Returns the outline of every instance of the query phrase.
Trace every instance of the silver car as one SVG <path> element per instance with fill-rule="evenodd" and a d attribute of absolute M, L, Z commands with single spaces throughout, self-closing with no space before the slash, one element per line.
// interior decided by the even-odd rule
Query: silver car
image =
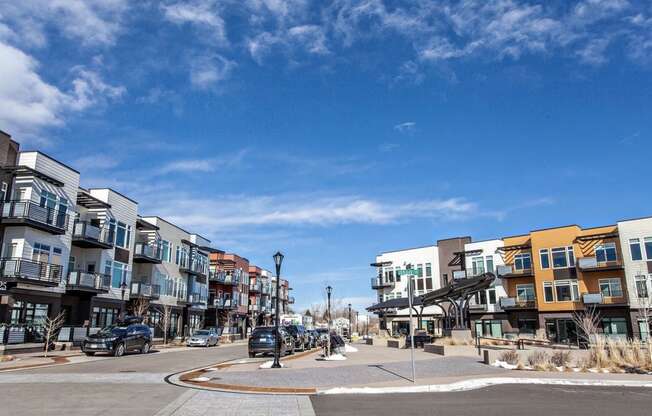
<path fill-rule="evenodd" d="M 202 346 L 206 347 L 218 345 L 219 338 L 216 332 L 208 330 L 198 330 L 187 340 L 187 346 Z"/>

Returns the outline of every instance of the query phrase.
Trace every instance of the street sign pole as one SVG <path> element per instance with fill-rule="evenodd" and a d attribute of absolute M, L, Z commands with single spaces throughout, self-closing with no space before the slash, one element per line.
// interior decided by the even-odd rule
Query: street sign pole
<path fill-rule="evenodd" d="M 413 304 L 412 306 L 413 298 L 413 277 L 415 277 L 411 274 L 407 276 L 408 280 L 408 293 L 409 315 L 409 327 L 411 344 L 411 355 L 412 377 L 412 382 L 415 383 L 415 366 L 414 349 L 413 312 Z"/>

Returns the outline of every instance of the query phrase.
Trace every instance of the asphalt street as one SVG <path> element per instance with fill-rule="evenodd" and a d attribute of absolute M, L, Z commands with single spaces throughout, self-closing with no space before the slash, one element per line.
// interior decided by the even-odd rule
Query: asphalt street
<path fill-rule="evenodd" d="M 137 354 L 118 358 L 108 358 L 96 361 L 36 369 L 18 371 L 0 374 L 0 387 L 2 394 L 0 405 L 0 415 L 22 416 L 31 415 L 105 415 L 126 414 L 130 416 L 153 415 L 179 398 L 187 389 L 170 385 L 163 380 L 166 375 L 184 370 L 239 358 L 244 358 L 248 355 L 246 345 L 224 346 L 216 348 L 199 348 L 188 351 L 153 353 L 145 356 Z"/>
<path fill-rule="evenodd" d="M 503 385 L 473 391 L 448 393 L 351 395 L 320 395 L 310 397 L 317 416 L 341 416 L 345 415 L 368 416 L 388 415 L 417 416 L 431 415 L 436 416 L 493 416 L 517 415 L 540 416 L 558 415 L 573 416 L 590 416 L 626 414 L 629 416 L 650 415 L 652 403 L 652 389 L 641 388 L 546 386 L 518 385 Z"/>

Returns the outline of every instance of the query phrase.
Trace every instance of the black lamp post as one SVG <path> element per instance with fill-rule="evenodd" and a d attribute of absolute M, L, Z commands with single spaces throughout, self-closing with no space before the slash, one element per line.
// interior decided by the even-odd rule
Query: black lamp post
<path fill-rule="evenodd" d="M 121 298 L 124 303 L 126 288 L 127 290 L 126 276 L 123 275 L 123 279 L 120 286 L 121 292 Z M 123 319 L 124 317 L 124 310 L 123 312 Z M 126 311 L 126 306 L 125 309 Z"/>
<path fill-rule="evenodd" d="M 284 256 L 280 251 L 273 255 L 276 271 L 276 290 L 275 313 L 275 354 L 273 363 L 272 368 L 281 368 L 280 361 L 280 316 L 279 312 L 280 284 L 280 274 L 281 266 Z"/>
<path fill-rule="evenodd" d="M 331 333 L 331 300 L 332 288 L 329 284 L 326 289 L 327 293 L 327 302 L 328 320 L 327 325 L 328 323 L 328 342 L 327 355 L 330 356 L 331 352 L 331 346 L 330 342 L 331 336 L 330 331 Z"/>
<path fill-rule="evenodd" d="M 351 311 L 351 303 L 349 303 L 348 306 L 348 310 L 349 330 L 349 340 L 353 339 L 352 338 L 352 330 Z"/>

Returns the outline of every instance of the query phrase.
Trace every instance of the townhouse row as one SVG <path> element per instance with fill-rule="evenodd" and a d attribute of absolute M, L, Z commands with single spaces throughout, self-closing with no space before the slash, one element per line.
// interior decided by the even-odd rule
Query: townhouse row
<path fill-rule="evenodd" d="M 274 313 L 275 279 L 270 272 L 250 264 L 246 258 L 213 248 L 210 241 L 198 234 L 190 232 L 160 217 L 139 215 L 137 202 L 112 189 L 85 189 L 80 186 L 80 172 L 39 151 L 20 151 L 20 145 L 0 130 L 0 199 L 2 208 L 0 216 L 0 325 L 0 344 L 39 341 L 43 319 L 65 312 L 65 327 L 78 329 L 77 335 L 111 324 L 121 317 L 147 305 L 149 325 L 155 328 L 155 336 L 162 336 L 161 315 L 170 312 L 169 337 L 184 336 L 201 327 L 218 326 L 228 333 L 246 336 L 247 328 L 257 323 L 267 323 Z M 291 302 L 288 280 L 281 280 L 280 313 L 286 313 Z M 74 331 L 66 330 L 72 338 Z"/>
<path fill-rule="evenodd" d="M 467 318 L 474 335 L 501 337 L 512 335 L 544 337 L 553 342 L 575 344 L 580 335 L 574 320 L 578 313 L 590 310 L 599 316 L 599 330 L 610 337 L 647 339 L 651 331 L 652 305 L 650 294 L 652 283 L 652 217 L 619 221 L 613 225 L 588 228 L 572 225 L 535 230 L 526 234 L 475 242 L 469 237 L 458 237 L 439 241 L 432 246 L 383 253 L 376 257 L 377 276 L 372 279 L 372 289 L 377 290 L 378 302 L 407 297 L 407 284 L 398 273 L 405 263 L 417 268 L 415 295 L 419 296 L 446 286 L 457 280 L 469 278 L 491 272 L 497 276 L 491 287 L 474 294 L 469 303 Z M 398 308 L 380 313 L 389 331 L 399 332 L 408 328 L 407 310 Z M 424 311 L 419 326 L 434 333 L 446 326 L 439 307 L 429 306 Z"/>

